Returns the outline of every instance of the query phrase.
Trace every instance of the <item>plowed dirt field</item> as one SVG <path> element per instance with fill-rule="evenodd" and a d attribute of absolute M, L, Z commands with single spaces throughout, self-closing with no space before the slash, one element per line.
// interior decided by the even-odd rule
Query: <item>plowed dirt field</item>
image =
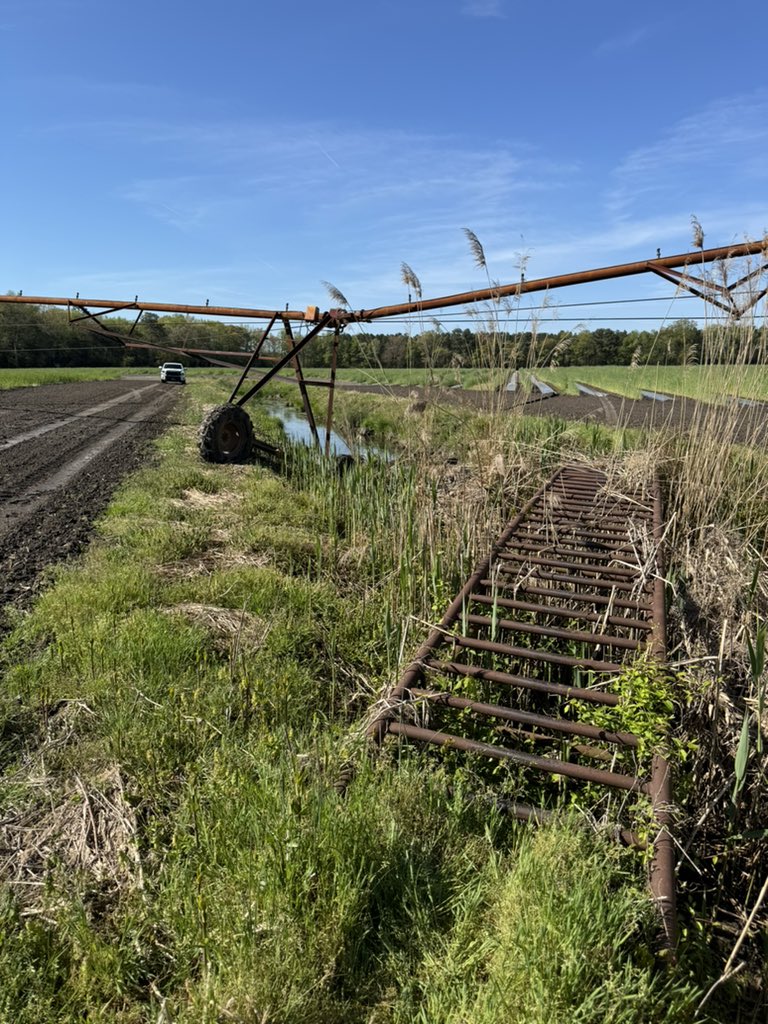
<path fill-rule="evenodd" d="M 103 510 L 120 479 L 146 457 L 147 443 L 165 428 L 169 415 L 182 389 L 147 380 L 84 382 L 0 391 L 0 627 L 3 621 L 3 606 L 23 603 L 38 587 L 41 569 L 80 550 L 90 532 L 95 517 Z"/>

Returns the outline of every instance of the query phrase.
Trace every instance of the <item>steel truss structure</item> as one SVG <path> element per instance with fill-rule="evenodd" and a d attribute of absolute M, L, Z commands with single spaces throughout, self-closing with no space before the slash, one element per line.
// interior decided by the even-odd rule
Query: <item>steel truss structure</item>
<path fill-rule="evenodd" d="M 652 273 L 727 313 L 735 321 L 746 315 L 768 292 L 768 287 L 759 280 L 768 268 L 768 243 L 764 240 L 696 251 L 651 259 L 529 280 L 522 277 L 518 282 L 445 296 L 359 310 L 335 308 L 322 312 L 319 306 L 309 305 L 304 311 L 185 304 L 131 301 L 60 297 L 13 295 L 0 296 L 0 302 L 67 308 L 70 322 L 131 348 L 150 349 L 199 358 L 214 366 L 243 369 L 227 403 L 241 408 L 283 370 L 290 366 L 300 391 L 305 412 L 316 444 L 320 445 L 317 422 L 309 396 L 309 387 L 325 388 L 327 392 L 325 453 L 330 450 L 338 336 L 349 324 L 364 323 L 478 303 L 498 303 L 503 300 L 579 285 Z M 145 312 L 265 321 L 266 325 L 252 352 L 181 347 L 138 340 L 134 333 Z M 315 338 L 329 329 L 334 335 L 330 380 L 305 379 L 299 355 Z M 136 312 L 136 317 L 127 335 L 111 331 L 101 318 L 110 314 Z M 264 345 L 276 324 L 282 329 L 286 352 L 281 356 L 263 354 Z M 728 269 L 733 261 L 756 256 L 755 262 L 733 282 L 728 283 Z M 249 387 L 244 387 L 257 362 L 274 364 Z M 293 336 L 294 323 L 306 329 L 300 337 Z M 233 360 L 247 360 L 245 367 Z M 231 461 L 224 451 L 222 461 Z"/>

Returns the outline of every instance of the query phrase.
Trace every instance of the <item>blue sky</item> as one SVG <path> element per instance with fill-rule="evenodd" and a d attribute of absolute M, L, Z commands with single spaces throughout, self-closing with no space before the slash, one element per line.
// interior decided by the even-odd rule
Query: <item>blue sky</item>
<path fill-rule="evenodd" d="M 114 4 L 89 0 L 0 0 L 0 81 L 4 103 L 0 176 L 4 200 L 0 287 L 43 295 L 66 295 L 277 307 L 332 304 L 320 283 L 331 280 L 357 308 L 404 300 L 400 261 L 409 262 L 428 297 L 485 285 L 484 273 L 475 268 L 461 228 L 470 227 L 482 241 L 494 279 L 516 281 L 523 253 L 529 279 L 689 249 L 691 214 L 703 224 L 707 247 L 761 237 L 768 227 L 768 76 L 765 69 L 766 7 L 753 3 L 743 16 L 710 2 L 536 4 L 514 0 L 385 0 L 373 6 L 351 0 L 199 3 L 161 0 Z M 671 288 L 650 277 L 556 296 L 557 301 L 672 295 Z M 688 302 L 676 312 L 698 314 L 702 305 Z"/>

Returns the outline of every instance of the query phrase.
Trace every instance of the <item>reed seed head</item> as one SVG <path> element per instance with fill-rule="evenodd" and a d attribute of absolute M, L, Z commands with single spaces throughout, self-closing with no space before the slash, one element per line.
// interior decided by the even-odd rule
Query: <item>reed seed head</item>
<path fill-rule="evenodd" d="M 323 280 L 321 283 L 328 293 L 331 299 L 340 306 L 346 307 L 347 309 L 351 309 L 351 306 L 349 302 L 342 292 L 331 283 Z"/>
<path fill-rule="evenodd" d="M 401 262 L 401 280 L 416 297 L 420 299 L 422 296 L 422 287 L 419 279 L 407 262 Z"/>
<path fill-rule="evenodd" d="M 695 215 L 691 215 L 692 237 L 692 244 L 694 248 L 703 249 L 704 241 L 704 232 L 701 224 Z"/>
<path fill-rule="evenodd" d="M 487 269 L 487 264 L 483 246 L 474 232 L 468 228 L 462 228 L 469 243 L 470 250 L 477 266 L 483 269 Z"/>

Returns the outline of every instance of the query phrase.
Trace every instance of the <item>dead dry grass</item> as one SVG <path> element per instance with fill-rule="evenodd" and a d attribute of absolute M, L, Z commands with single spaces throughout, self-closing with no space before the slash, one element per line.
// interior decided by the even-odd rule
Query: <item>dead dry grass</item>
<path fill-rule="evenodd" d="M 50 913 L 48 884 L 54 874 L 62 879 L 78 881 L 90 889 L 97 885 L 101 892 L 117 894 L 143 885 L 142 868 L 136 840 L 137 826 L 134 811 L 126 798 L 123 777 L 118 764 L 108 766 L 88 780 L 76 772 L 63 781 L 39 772 L 45 761 L 46 743 L 37 753 L 34 767 L 30 767 L 26 780 L 26 792 L 32 796 L 27 806 L 12 810 L 0 824 L 0 876 L 14 893 L 22 908 L 23 917 Z"/>
<path fill-rule="evenodd" d="M 216 646 L 225 653 L 229 653 L 236 648 L 242 653 L 255 651 L 262 645 L 271 627 L 266 621 L 245 611 L 188 601 L 163 610 L 166 614 L 181 615 L 188 621 L 205 629 L 212 637 Z"/>
<path fill-rule="evenodd" d="M 240 500 L 240 496 L 234 492 L 227 490 L 210 493 L 194 488 L 184 489 L 181 499 L 172 499 L 171 504 L 176 507 L 184 507 L 201 510 L 225 511 L 229 508 L 235 508 Z"/>

